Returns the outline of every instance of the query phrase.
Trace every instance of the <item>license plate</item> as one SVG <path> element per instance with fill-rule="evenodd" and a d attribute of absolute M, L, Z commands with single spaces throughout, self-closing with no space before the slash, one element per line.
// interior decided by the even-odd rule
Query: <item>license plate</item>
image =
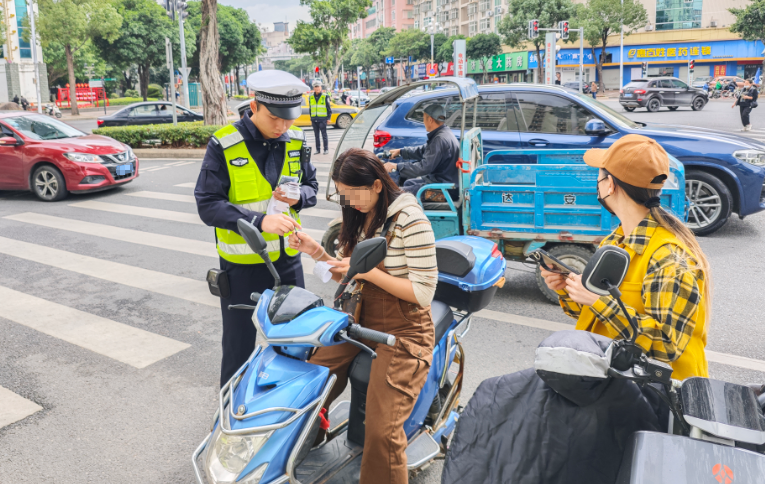
<path fill-rule="evenodd" d="M 132 163 L 128 163 L 130 164 L 118 165 L 116 168 L 116 173 L 118 176 L 122 176 L 130 174 L 133 172 L 133 167 Z"/>
<path fill-rule="evenodd" d="M 630 98 L 634 96 L 631 94 L 624 94 L 625 99 L 626 98 Z"/>

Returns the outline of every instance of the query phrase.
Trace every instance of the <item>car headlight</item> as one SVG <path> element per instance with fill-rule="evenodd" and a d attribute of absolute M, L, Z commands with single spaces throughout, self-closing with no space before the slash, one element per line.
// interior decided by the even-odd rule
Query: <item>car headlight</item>
<path fill-rule="evenodd" d="M 127 146 L 126 147 L 126 151 L 128 158 L 129 161 L 135 161 L 136 157 L 131 147 Z"/>
<path fill-rule="evenodd" d="M 754 165 L 761 166 L 765 166 L 765 151 L 755 150 L 740 150 L 733 153 L 733 156 L 738 159 Z"/>
<path fill-rule="evenodd" d="M 104 161 L 98 155 L 83 153 L 74 152 L 70 153 L 64 153 L 64 156 L 68 159 L 75 162 L 88 163 L 101 163 Z"/>
<path fill-rule="evenodd" d="M 215 484 L 230 484 L 236 482 L 237 478 L 269 438 L 272 432 L 239 436 L 222 434 L 219 423 L 212 437 L 206 460 L 206 469 L 209 480 Z M 257 484 L 265 471 L 267 464 L 260 466 L 239 483 Z"/>

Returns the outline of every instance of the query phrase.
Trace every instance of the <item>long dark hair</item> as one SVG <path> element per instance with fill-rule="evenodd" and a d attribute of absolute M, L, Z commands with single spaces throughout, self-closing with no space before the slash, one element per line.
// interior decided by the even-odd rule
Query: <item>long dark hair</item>
<path fill-rule="evenodd" d="M 652 217 L 659 225 L 671 233 L 687 247 L 691 253 L 690 256 L 695 260 L 695 264 L 691 264 L 688 260 L 678 261 L 679 266 L 685 265 L 692 269 L 699 269 L 704 274 L 704 288 L 702 296 L 706 303 L 706 316 L 708 320 L 711 312 L 711 294 L 712 282 L 710 276 L 710 265 L 703 251 L 694 234 L 685 226 L 683 222 L 660 206 L 649 208 Z M 651 198 L 660 196 L 661 189 L 651 189 L 636 187 L 621 181 L 606 170 L 602 169 L 607 176 L 611 176 L 617 186 L 624 191 L 627 196 L 640 205 L 644 205 Z"/>
<path fill-rule="evenodd" d="M 360 187 L 371 188 L 378 179 L 382 183 L 382 187 L 377 204 L 372 215 L 372 219 L 363 235 L 365 239 L 374 237 L 375 231 L 385 223 L 389 206 L 402 192 L 385 170 L 382 161 L 369 151 L 351 147 L 337 158 L 331 178 L 335 183 L 339 182 L 351 187 Z M 338 239 L 338 249 L 346 256 L 350 256 L 364 230 L 367 214 L 362 213 L 350 206 L 342 206 L 343 221 Z"/>

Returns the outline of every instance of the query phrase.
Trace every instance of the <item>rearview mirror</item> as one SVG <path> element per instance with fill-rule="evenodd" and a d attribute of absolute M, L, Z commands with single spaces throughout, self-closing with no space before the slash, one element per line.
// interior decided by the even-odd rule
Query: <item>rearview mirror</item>
<path fill-rule="evenodd" d="M 0 138 L 0 145 L 5 146 L 16 146 L 17 142 L 16 138 L 9 136 L 5 136 Z"/>
<path fill-rule="evenodd" d="M 244 219 L 239 219 L 237 222 L 237 226 L 241 235 L 253 251 L 259 254 L 264 251 L 267 247 L 266 243 L 260 231 L 250 222 Z"/>
<path fill-rule="evenodd" d="M 376 237 L 371 239 L 365 240 L 357 244 L 352 254 L 348 272 L 346 277 L 349 279 L 359 274 L 364 274 L 370 271 L 383 261 L 387 252 L 387 243 L 385 238 L 381 237 Z"/>
<path fill-rule="evenodd" d="M 606 127 L 605 123 L 601 120 L 597 119 L 591 119 L 586 123 L 585 128 L 585 133 L 589 135 L 600 136 L 609 133 L 609 131 Z"/>
<path fill-rule="evenodd" d="M 607 245 L 598 249 L 589 261 L 582 274 L 582 281 L 585 288 L 599 296 L 603 296 L 611 294 L 610 289 L 616 287 L 620 286 L 624 278 L 630 262 L 630 257 L 626 250 L 615 246 Z"/>

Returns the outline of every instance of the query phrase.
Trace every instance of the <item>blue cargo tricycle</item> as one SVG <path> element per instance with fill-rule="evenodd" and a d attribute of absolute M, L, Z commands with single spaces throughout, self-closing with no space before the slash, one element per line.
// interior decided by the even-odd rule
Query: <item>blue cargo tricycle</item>
<path fill-rule="evenodd" d="M 619 220 L 598 204 L 596 189 L 598 170 L 586 165 L 583 160 L 584 150 L 547 150 L 543 149 L 495 150 L 484 154 L 480 127 L 465 131 L 464 122 L 471 109 L 475 118 L 480 95 L 472 79 L 446 77 L 431 81 L 422 81 L 390 91 L 376 98 L 357 116 L 340 141 L 330 170 L 331 174 L 339 154 L 352 147 L 363 148 L 371 132 L 382 116 L 398 98 L 423 85 L 439 83 L 456 89 L 462 103 L 462 124 L 460 132 L 461 156 L 457 166 L 460 171 L 458 199 L 453 201 L 446 190 L 456 187 L 450 184 L 428 184 L 419 189 L 417 197 L 431 222 L 437 239 L 458 235 L 474 235 L 492 240 L 509 261 L 531 262 L 527 256 L 533 250 L 542 248 L 574 269 L 582 271 L 601 240 L 618 226 Z M 670 175 L 661 194 L 662 205 L 685 221 L 684 166 L 670 155 Z M 322 240 L 323 246 L 330 254 L 334 254 L 341 223 L 339 218 L 332 221 Z M 549 300 L 557 303 L 558 296 L 546 286 L 537 265 L 536 274 L 537 285 Z M 509 154 L 528 161 L 522 164 L 504 164 L 499 161 Z M 327 200 L 338 202 L 334 185 L 329 179 L 326 189 Z M 441 191 L 443 202 L 433 202 L 432 191 Z M 587 123 L 601 123 L 596 118 Z"/>

